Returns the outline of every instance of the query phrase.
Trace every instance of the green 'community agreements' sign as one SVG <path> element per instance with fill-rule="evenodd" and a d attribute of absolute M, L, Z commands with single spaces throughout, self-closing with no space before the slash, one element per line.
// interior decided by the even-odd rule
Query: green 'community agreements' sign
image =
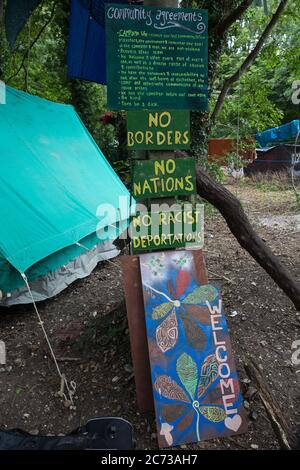
<path fill-rule="evenodd" d="M 146 199 L 176 196 L 190 196 L 196 193 L 196 183 L 195 160 L 188 157 L 186 158 L 176 158 L 148 160 L 134 160 L 133 173 L 133 196 L 138 201 Z"/>
<path fill-rule="evenodd" d="M 208 15 L 206 10 L 127 6 L 118 4 L 106 4 L 107 73 L 108 93 L 108 105 L 110 109 L 121 109 L 125 110 L 136 109 L 175 109 L 206 110 L 208 105 Z"/>
<path fill-rule="evenodd" d="M 127 144 L 128 148 L 133 150 L 137 149 L 142 150 L 161 150 L 190 149 L 190 118 L 189 111 L 185 110 L 159 111 L 146 111 L 140 110 L 138 111 L 128 111 L 126 116 L 127 126 Z"/>

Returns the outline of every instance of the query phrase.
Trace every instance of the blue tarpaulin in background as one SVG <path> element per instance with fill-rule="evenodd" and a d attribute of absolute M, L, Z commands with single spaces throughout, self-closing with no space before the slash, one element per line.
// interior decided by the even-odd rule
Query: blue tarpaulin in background
<path fill-rule="evenodd" d="M 105 17 L 104 13 L 105 9 L 105 3 L 111 3 L 111 0 L 71 0 L 70 22 L 68 52 L 68 75 L 71 77 L 94 82 L 102 84 L 106 84 L 106 65 L 105 42 Z M 112 2 L 115 3 L 128 3 L 127 0 L 119 0 Z"/>
<path fill-rule="evenodd" d="M 297 136 L 300 131 L 300 120 L 294 120 L 294 121 L 276 128 L 266 130 L 266 131 L 256 134 L 256 139 L 259 144 L 262 148 L 271 146 L 275 144 L 289 142 L 292 140 L 296 140 Z"/>

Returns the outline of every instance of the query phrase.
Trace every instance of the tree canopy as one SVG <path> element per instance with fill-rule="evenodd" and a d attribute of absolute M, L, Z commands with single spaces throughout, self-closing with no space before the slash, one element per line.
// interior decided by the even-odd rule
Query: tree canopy
<path fill-rule="evenodd" d="M 66 0 L 43 0 L 28 20 L 17 39 L 15 50 L 10 50 L 2 26 L 1 35 L 0 63 L 2 79 L 9 85 L 54 101 L 65 102 L 74 104 L 100 147 L 112 158 L 114 154 L 115 131 L 112 126 L 105 126 L 99 118 L 106 110 L 106 86 L 69 79 L 67 75 L 66 56 L 68 36 L 68 21 L 70 2 Z M 242 75 L 229 89 L 215 122 L 205 128 L 200 127 L 202 117 L 195 125 L 195 132 L 219 137 L 241 135 L 251 135 L 268 127 L 279 125 L 298 117 L 299 109 L 291 100 L 293 81 L 300 79 L 300 0 L 288 0 L 286 7 L 275 25 L 257 57 Z M 241 65 L 254 48 L 281 1 L 270 0 L 266 2 L 236 1 L 216 1 L 186 0 L 181 5 L 208 9 L 210 21 L 210 107 L 212 112 L 225 81 L 238 72 Z"/>

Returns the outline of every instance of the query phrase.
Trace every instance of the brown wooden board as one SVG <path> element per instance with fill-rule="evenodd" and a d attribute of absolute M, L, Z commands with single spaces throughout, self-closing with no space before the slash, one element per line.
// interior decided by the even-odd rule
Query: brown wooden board
<path fill-rule="evenodd" d="M 148 349 L 144 315 L 144 308 L 141 281 L 139 260 L 138 256 L 123 256 L 121 259 L 123 274 L 123 281 L 127 311 L 128 324 L 130 337 L 131 349 L 135 381 L 138 408 L 142 412 L 152 411 L 154 406 L 153 401 Z"/>
<path fill-rule="evenodd" d="M 140 272 L 139 255 L 134 256 L 123 256 L 121 260 L 123 275 L 123 281 L 127 311 L 128 322 L 131 346 L 131 351 L 135 380 L 137 400 L 138 407 L 140 412 L 146 412 L 153 411 L 154 407 L 151 378 L 147 338 L 146 331 L 143 297 Z M 195 270 L 198 281 L 202 284 L 207 284 L 208 280 L 206 267 L 202 250 L 195 250 L 191 252 L 194 258 Z"/>
<path fill-rule="evenodd" d="M 196 194 L 196 170 L 195 159 L 190 157 L 183 157 L 181 158 L 168 158 L 166 159 L 158 158 L 151 160 L 134 160 L 133 171 L 133 196 L 137 201 L 149 198 L 158 198 L 174 196 L 190 196 Z"/>
<path fill-rule="evenodd" d="M 144 254 L 140 256 L 141 273 L 144 299 L 145 316 L 159 444 L 160 448 L 192 443 L 214 438 L 219 438 L 239 434 L 246 431 L 248 426 L 231 347 L 227 325 L 219 289 L 212 285 L 199 283 L 195 274 L 195 267 L 192 253 L 186 250 Z"/>

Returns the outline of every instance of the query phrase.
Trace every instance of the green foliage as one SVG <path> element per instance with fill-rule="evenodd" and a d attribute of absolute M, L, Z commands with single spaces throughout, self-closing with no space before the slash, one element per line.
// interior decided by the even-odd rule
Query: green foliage
<path fill-rule="evenodd" d="M 222 184 L 225 180 L 225 176 L 222 170 L 218 164 L 216 163 L 211 163 L 206 159 L 208 158 L 198 158 L 197 162 L 213 179 Z"/>
<path fill-rule="evenodd" d="M 47 99 L 73 104 L 99 146 L 111 162 L 115 161 L 115 168 L 123 174 L 128 174 L 125 164 L 119 162 L 129 160 L 124 137 L 124 117 L 119 113 L 116 127 L 111 125 L 104 126 L 99 117 L 107 110 L 105 86 L 69 79 L 67 75 L 66 56 L 70 0 L 44 0 L 35 11 L 19 36 L 15 52 L 9 51 L 2 28 L 0 32 L 0 76 L 10 85 Z M 292 119 L 299 118 L 299 107 L 291 103 L 292 82 L 300 79 L 300 0 L 289 0 L 288 6 L 259 56 L 248 70 L 229 92 L 222 111 L 211 133 L 208 113 L 191 113 L 193 147 L 191 152 L 196 156 L 205 155 L 209 133 L 213 137 L 231 137 L 251 135 L 268 127 L 279 125 Z M 210 105 L 212 109 L 225 80 L 236 72 L 243 61 L 256 44 L 262 32 L 278 5 L 279 0 L 267 0 L 268 13 L 265 8 L 250 7 L 239 21 L 235 22 L 226 35 L 218 35 L 213 32 L 216 25 L 240 4 L 240 0 L 183 0 L 183 7 L 208 8 L 210 37 L 209 50 Z M 219 182 L 224 179 L 218 167 L 202 162 L 207 169 Z M 254 3 L 264 6 L 266 2 L 259 0 Z"/>
<path fill-rule="evenodd" d="M 277 126 L 284 122 L 299 118 L 299 107 L 294 106 L 291 100 L 292 88 L 292 82 L 300 78 L 300 43 L 299 38 L 300 26 L 300 0 L 291 0 L 285 12 L 276 26 L 261 53 L 254 63 L 233 87 L 227 97 L 221 113 L 212 132 L 212 137 L 231 137 L 252 135 L 269 127 Z M 223 51 L 218 67 L 214 87 L 215 91 L 220 89 L 225 79 L 233 75 L 254 47 L 266 25 L 270 20 L 270 16 L 278 5 L 278 1 L 269 1 L 270 14 L 266 16 L 264 9 L 251 7 L 239 22 L 234 24 L 229 33 L 227 44 Z M 211 104 L 212 110 L 218 95 L 214 92 Z"/>
<path fill-rule="evenodd" d="M 69 0 L 56 1 L 44 0 L 34 13 L 19 36 L 15 52 L 10 52 L 2 30 L 0 38 L 0 42 L 3 46 L 0 53 L 0 64 L 4 62 L 4 81 L 11 86 L 28 92 L 46 99 L 74 105 L 81 118 L 93 137 L 108 159 L 114 159 L 116 151 L 114 126 L 109 125 L 105 126 L 100 119 L 102 114 L 107 110 L 106 87 L 91 83 L 69 79 L 67 75 L 66 55 L 68 30 L 69 6 Z M 43 31 L 38 40 L 31 46 L 42 30 Z"/>
<path fill-rule="evenodd" d="M 113 161 L 112 164 L 113 167 L 116 172 L 120 177 L 125 184 L 125 185 L 129 187 L 131 178 L 131 168 L 130 161 L 128 160 L 119 160 L 117 161 Z"/>

